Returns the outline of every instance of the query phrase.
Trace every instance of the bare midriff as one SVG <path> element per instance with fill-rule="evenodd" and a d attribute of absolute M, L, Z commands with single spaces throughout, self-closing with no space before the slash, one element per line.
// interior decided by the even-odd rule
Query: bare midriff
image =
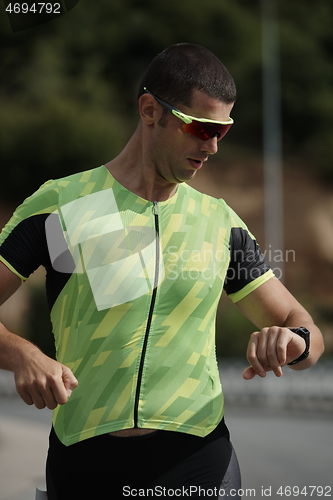
<path fill-rule="evenodd" d="M 151 429 L 132 428 L 111 432 L 108 434 L 119 437 L 126 437 L 139 436 L 149 434 L 157 431 L 153 429 Z"/>

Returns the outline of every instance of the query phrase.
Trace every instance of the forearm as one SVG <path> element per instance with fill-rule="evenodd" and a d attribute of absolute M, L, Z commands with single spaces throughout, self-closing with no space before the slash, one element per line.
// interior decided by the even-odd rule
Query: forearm
<path fill-rule="evenodd" d="M 42 352 L 37 347 L 25 339 L 7 330 L 4 325 L 0 322 L 0 368 L 3 369 L 15 372 L 21 366 L 27 356 L 33 356 Z"/>

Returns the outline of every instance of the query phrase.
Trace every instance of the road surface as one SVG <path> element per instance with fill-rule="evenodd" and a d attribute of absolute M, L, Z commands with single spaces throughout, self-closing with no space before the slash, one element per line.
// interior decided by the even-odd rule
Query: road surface
<path fill-rule="evenodd" d="M 230 408 L 226 412 L 226 419 L 240 464 L 242 473 L 243 498 L 270 498 L 284 500 L 289 498 L 303 500 L 318 498 L 333 498 L 333 419 L 331 414 L 282 412 L 270 410 L 247 408 L 240 409 Z M 40 410 L 27 406 L 17 397 L 0 397 L 0 500 L 34 500 L 36 487 L 41 489 L 45 488 L 44 471 L 47 450 L 51 413 L 48 409 Z M 310 486 L 323 487 L 324 489 L 309 489 Z"/>

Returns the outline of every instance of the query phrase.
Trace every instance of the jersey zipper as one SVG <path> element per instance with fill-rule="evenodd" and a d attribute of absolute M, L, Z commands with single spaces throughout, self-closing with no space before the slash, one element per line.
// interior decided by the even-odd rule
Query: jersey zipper
<path fill-rule="evenodd" d="M 140 395 L 141 385 L 146 353 L 148 341 L 154 309 L 156 298 L 158 281 L 159 271 L 160 250 L 159 233 L 158 203 L 159 202 L 154 201 L 153 209 L 156 235 L 156 245 L 155 249 L 156 253 L 155 269 L 154 280 L 154 286 L 152 294 L 150 306 L 146 328 L 145 332 L 144 341 L 141 354 L 136 391 L 134 409 L 134 427 L 138 428 L 138 414 Z"/>

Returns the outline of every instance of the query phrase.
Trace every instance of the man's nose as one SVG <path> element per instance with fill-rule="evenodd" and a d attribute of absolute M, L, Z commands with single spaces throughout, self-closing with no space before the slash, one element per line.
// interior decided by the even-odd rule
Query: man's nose
<path fill-rule="evenodd" d="M 216 136 L 204 141 L 203 141 L 200 150 L 206 152 L 209 154 L 213 154 L 217 153 L 218 149 L 217 141 L 217 137 Z"/>

